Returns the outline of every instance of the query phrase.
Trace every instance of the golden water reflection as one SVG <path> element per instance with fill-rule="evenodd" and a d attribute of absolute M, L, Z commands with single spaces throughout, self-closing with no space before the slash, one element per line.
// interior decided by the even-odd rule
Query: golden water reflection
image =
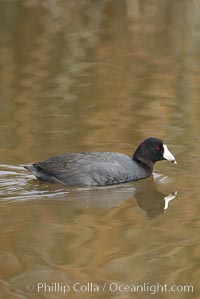
<path fill-rule="evenodd" d="M 145 283 L 192 284 L 196 288 L 194 293 L 171 293 L 170 298 L 198 298 L 199 286 L 199 181 L 199 134 L 200 62 L 199 47 L 200 43 L 199 26 L 200 7 L 197 0 L 185 1 L 158 0 L 148 1 L 129 0 L 115 1 L 106 0 L 100 1 L 28 0 L 0 1 L 0 51 L 1 55 L 0 90 L 0 135 L 1 139 L 0 196 L 1 201 L 0 218 L 0 298 L 38 298 L 38 293 L 26 287 L 28 283 L 35 284 L 41 281 L 52 282 L 56 281 L 71 284 L 77 281 L 99 283 L 117 281 L 121 283 Z M 66 188 L 41 184 L 18 165 L 67 151 L 116 151 L 131 155 L 140 141 L 150 135 L 164 138 L 179 164 L 175 166 L 164 161 L 156 165 L 157 178 L 113 188 L 92 190 Z M 169 293 L 148 294 L 118 293 L 107 292 L 106 298 L 168 298 Z M 71 292 L 67 298 L 105 298 L 103 293 L 86 292 L 79 294 Z M 66 298 L 64 294 L 42 292 L 39 298 Z M 170 196 L 176 196 L 172 201 Z"/>

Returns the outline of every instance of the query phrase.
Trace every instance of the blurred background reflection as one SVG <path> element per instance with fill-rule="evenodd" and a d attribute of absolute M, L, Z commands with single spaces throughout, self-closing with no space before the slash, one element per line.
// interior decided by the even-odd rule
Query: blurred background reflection
<path fill-rule="evenodd" d="M 0 198 L 1 202 L 0 217 L 0 298 L 11 299 L 32 298 L 67 298 L 61 293 L 39 293 L 26 289 L 26 283 L 49 282 L 56 281 L 70 284 L 77 281 L 90 282 L 116 281 L 126 284 L 136 283 L 193 284 L 195 293 L 169 293 L 172 299 L 198 298 L 199 286 L 199 259 L 200 239 L 199 234 L 200 218 L 199 185 L 200 171 L 199 165 L 200 139 L 199 135 L 200 61 L 200 4 L 198 0 L 185 1 L 163 0 L 142 1 L 136 0 L 42 0 L 18 0 L 12 1 L 0 0 L 0 139 Z M 96 189 L 80 188 L 76 189 L 39 183 L 19 165 L 69 151 L 115 151 L 131 155 L 139 142 L 149 136 L 156 136 L 164 139 L 177 160 L 177 167 L 166 162 L 157 163 L 154 176 L 146 180 L 114 187 Z M 149 294 L 117 293 L 107 292 L 106 298 L 168 298 L 168 293 Z M 105 298 L 102 293 L 78 293 L 69 292 L 68 298 Z"/>

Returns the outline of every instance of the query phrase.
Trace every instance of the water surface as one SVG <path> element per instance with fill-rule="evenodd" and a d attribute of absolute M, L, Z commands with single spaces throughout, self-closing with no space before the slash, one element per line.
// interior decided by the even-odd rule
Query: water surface
<path fill-rule="evenodd" d="M 199 119 L 200 37 L 199 32 L 200 8 L 197 1 L 141 1 L 102 1 L 26 0 L 4 1 L 0 1 L 0 100 L 0 135 L 1 139 L 0 154 L 0 298 L 124 298 L 199 298 L 199 251 L 200 245 L 199 228 L 200 224 L 199 181 L 200 176 L 199 165 Z M 177 166 L 164 161 L 157 163 L 153 177 L 137 182 L 103 188 L 74 188 L 41 183 L 22 168 L 22 164 L 41 160 L 61 152 L 100 151 L 114 151 L 123 153 L 131 156 L 138 143 L 149 135 L 163 138 L 177 159 Z M 193 285 L 195 292 L 160 292 L 155 294 L 111 291 L 107 288 L 113 281 L 121 285 L 144 284 Z M 106 282 L 106 290 L 97 292 L 92 288 L 87 291 L 70 290 L 67 295 L 54 290 L 37 292 L 36 285 L 45 282 L 49 284 L 56 282 L 71 286 L 78 281 L 82 284 L 93 283 L 103 287 Z"/>

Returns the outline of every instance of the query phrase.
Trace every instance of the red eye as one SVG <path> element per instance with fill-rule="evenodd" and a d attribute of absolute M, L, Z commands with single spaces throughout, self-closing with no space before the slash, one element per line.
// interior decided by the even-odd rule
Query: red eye
<path fill-rule="evenodd" d="M 157 145 L 156 150 L 160 150 L 159 151 L 162 149 L 158 146 Z"/>

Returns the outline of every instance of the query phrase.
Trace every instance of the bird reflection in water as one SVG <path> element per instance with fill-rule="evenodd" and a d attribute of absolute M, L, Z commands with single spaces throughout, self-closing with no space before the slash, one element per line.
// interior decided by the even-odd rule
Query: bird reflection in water
<path fill-rule="evenodd" d="M 157 189 L 157 185 L 152 177 L 149 179 L 132 183 L 115 186 L 94 188 L 77 188 L 73 190 L 70 193 L 68 198 L 71 202 L 74 207 L 79 208 L 103 208 L 107 209 L 116 207 L 121 205 L 127 200 L 131 198 L 135 199 L 139 207 L 145 211 L 148 217 L 153 218 L 158 216 L 168 209 L 172 200 L 176 198 L 177 194 L 177 190 L 168 194 L 164 194 Z"/>

